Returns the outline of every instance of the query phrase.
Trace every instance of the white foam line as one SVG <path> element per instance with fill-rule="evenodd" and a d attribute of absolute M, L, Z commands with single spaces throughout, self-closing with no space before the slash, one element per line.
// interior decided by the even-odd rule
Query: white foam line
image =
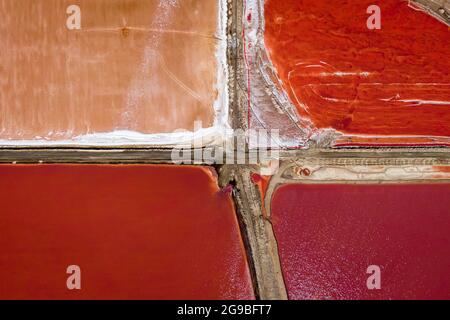
<path fill-rule="evenodd" d="M 450 105 L 450 101 L 444 101 L 426 100 L 395 100 L 398 101 L 407 103 L 411 103 L 414 105 L 422 105 L 426 104 L 435 105 Z"/>

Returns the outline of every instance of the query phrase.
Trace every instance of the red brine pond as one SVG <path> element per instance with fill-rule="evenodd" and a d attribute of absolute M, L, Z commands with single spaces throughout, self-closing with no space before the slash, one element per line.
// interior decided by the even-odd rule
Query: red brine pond
<path fill-rule="evenodd" d="M 318 184 L 294 184 L 281 186 L 274 194 L 272 204 L 272 219 L 279 250 L 283 273 L 290 299 L 450 299 L 450 274 L 450 233 L 450 184 L 415 184 L 364 185 L 336 184 L 332 185 Z M 374 284 L 379 285 L 379 289 L 374 288 Z M 380 270 L 374 271 L 374 267 Z"/>
<path fill-rule="evenodd" d="M 300 0 L 266 0 L 265 5 L 265 41 L 268 52 L 285 90 L 296 107 L 300 116 L 310 120 L 314 128 L 320 129 L 331 128 L 346 135 L 357 138 L 356 145 L 368 142 L 386 144 L 391 142 L 375 140 L 368 137 L 397 137 L 391 141 L 395 145 L 407 142 L 402 137 L 409 136 L 417 138 L 417 143 L 425 142 L 424 137 L 450 137 L 450 32 L 447 26 L 429 15 L 408 5 L 408 1 L 394 0 L 377 1 L 373 0 L 334 1 Z M 368 30 L 367 21 L 371 15 L 366 12 L 370 5 L 378 5 L 381 10 L 381 30 Z M 364 141 L 357 137 L 367 137 Z"/>
<path fill-rule="evenodd" d="M 246 257 L 231 196 L 218 188 L 215 172 L 210 168 L 154 165 L 0 165 L 0 248 L 0 299 L 253 299 L 254 295 Z M 81 289 L 69 290 L 67 284 L 77 284 L 72 275 L 79 276 Z M 81 273 L 67 272 L 68 266 L 79 266 Z"/>

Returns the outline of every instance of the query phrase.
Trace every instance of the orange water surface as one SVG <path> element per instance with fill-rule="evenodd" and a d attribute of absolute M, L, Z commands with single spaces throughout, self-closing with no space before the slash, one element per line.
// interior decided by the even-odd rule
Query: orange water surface
<path fill-rule="evenodd" d="M 340 132 L 351 135 L 392 136 L 431 136 L 450 137 L 450 32 L 447 26 L 430 16 L 408 5 L 408 1 L 394 0 L 377 1 L 373 0 L 337 0 L 333 1 L 317 0 L 267 0 L 265 4 L 266 33 L 265 40 L 270 57 L 287 92 L 302 117 L 310 119 L 316 129 L 332 128 Z M 371 5 L 378 5 L 381 10 L 381 30 L 369 30 L 367 26 L 367 8 Z M 401 144 L 403 140 L 396 139 L 395 144 Z"/>

